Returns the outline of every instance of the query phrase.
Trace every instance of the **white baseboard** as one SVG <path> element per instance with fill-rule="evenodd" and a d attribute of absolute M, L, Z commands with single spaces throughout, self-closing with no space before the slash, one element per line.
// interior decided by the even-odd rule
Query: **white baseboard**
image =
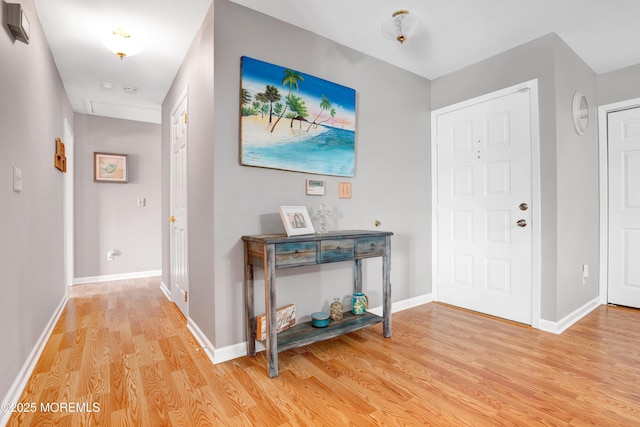
<path fill-rule="evenodd" d="M 539 324 L 539 329 L 543 331 L 558 334 L 562 333 L 592 311 L 601 305 L 600 296 L 595 298 L 557 322 L 547 321 L 549 320 L 540 319 Z"/>
<path fill-rule="evenodd" d="M 215 359 L 214 354 L 215 349 L 213 345 L 206 336 L 192 319 L 188 317 L 187 322 L 187 327 L 196 339 L 201 346 L 200 351 L 204 351 L 207 356 L 214 364 L 216 363 Z"/>
<path fill-rule="evenodd" d="M 170 302 L 173 302 L 170 289 L 167 286 L 167 285 L 162 281 L 161 280 L 160 287 L 161 290 Z"/>
<path fill-rule="evenodd" d="M 6 403 L 17 403 L 19 400 L 48 341 L 64 309 L 68 299 L 65 295 L 41 334 L 30 353 L 9 390 L 2 401 Z M 11 411 L 0 411 L 0 426 L 5 426 L 8 422 L 11 415 Z"/>
<path fill-rule="evenodd" d="M 74 285 L 83 284 L 105 282 L 110 281 L 141 278 L 159 276 L 162 274 L 162 270 L 152 270 L 150 271 L 146 271 L 129 273 L 94 276 L 92 277 L 76 278 L 72 281 Z"/>
<path fill-rule="evenodd" d="M 396 313 L 408 309 L 432 302 L 433 302 L 433 293 L 423 295 L 392 303 L 392 313 Z M 382 306 L 367 310 L 370 312 L 379 316 L 382 316 Z"/>

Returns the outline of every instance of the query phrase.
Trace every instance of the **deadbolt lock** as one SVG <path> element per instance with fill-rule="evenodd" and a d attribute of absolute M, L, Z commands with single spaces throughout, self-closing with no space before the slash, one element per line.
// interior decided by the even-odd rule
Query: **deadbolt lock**
<path fill-rule="evenodd" d="M 526 227 L 527 225 L 527 221 L 525 219 L 521 219 L 517 221 L 517 225 L 520 227 Z"/>
<path fill-rule="evenodd" d="M 526 203 L 522 203 L 519 205 L 519 209 L 523 211 L 529 210 L 528 209 L 528 204 Z"/>

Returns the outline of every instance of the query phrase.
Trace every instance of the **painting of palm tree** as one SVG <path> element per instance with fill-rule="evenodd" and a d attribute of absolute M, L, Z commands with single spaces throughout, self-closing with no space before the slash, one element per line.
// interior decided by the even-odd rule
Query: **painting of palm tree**
<path fill-rule="evenodd" d="M 241 60 L 241 68 L 240 161 L 242 165 L 316 174 L 353 177 L 355 171 L 356 90 L 305 73 L 243 56 Z"/>

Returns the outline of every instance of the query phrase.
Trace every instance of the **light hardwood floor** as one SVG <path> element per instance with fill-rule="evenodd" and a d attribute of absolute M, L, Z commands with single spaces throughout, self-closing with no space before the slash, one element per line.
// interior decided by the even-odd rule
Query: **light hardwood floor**
<path fill-rule="evenodd" d="M 160 291 L 158 280 L 140 280 L 76 286 L 20 401 L 24 404 L 37 404 L 37 412 L 13 414 L 9 426 L 70 426 L 89 425 L 112 426 L 339 426 L 344 425 L 545 426 L 631 426 L 640 424 L 640 311 L 632 309 L 602 306 L 559 336 L 435 303 L 393 314 L 393 338 L 383 339 L 380 325 L 323 342 L 280 354 L 280 377 L 268 379 L 263 353 L 215 365 L 211 364 L 185 326 L 185 320 Z M 60 412 L 42 412 L 41 403 L 76 402 L 100 411 Z"/>

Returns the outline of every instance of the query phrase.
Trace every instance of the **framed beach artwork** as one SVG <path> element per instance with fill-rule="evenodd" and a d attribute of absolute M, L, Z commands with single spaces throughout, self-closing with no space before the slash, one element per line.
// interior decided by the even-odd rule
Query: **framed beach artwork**
<path fill-rule="evenodd" d="M 94 182 L 103 182 L 126 183 L 128 182 L 128 176 L 127 155 L 121 154 L 102 153 L 94 152 Z"/>
<path fill-rule="evenodd" d="M 353 89 L 294 70 L 243 56 L 241 60 L 241 88 L 240 161 L 242 165 L 325 175 L 353 177 L 355 172 L 356 93 Z"/>

